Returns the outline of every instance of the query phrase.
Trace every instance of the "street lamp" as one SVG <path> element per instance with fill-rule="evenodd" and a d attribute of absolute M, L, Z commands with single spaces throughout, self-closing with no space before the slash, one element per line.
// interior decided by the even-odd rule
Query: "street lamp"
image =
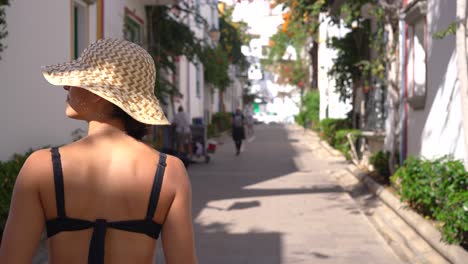
<path fill-rule="evenodd" d="M 210 37 L 215 43 L 219 43 L 218 42 L 220 38 L 220 33 L 218 29 L 217 29 L 213 26 L 212 26 L 209 32 Z"/>

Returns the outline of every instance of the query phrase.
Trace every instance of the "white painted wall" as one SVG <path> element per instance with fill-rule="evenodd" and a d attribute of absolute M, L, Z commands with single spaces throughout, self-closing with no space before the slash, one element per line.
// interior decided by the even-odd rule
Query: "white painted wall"
<path fill-rule="evenodd" d="M 190 72 L 190 97 L 188 98 L 190 101 L 190 111 L 192 118 L 203 118 L 204 102 L 204 90 L 203 73 L 200 77 L 200 71 L 204 71 L 202 65 L 199 65 L 200 68 L 197 71 L 197 67 L 192 63 L 189 64 Z M 199 84 L 199 91 L 197 94 L 197 77 Z"/>
<path fill-rule="evenodd" d="M 187 58 L 182 56 L 179 61 L 179 67 L 178 76 L 179 84 L 178 82 L 179 91 L 182 95 L 182 98 L 177 102 L 175 102 L 175 106 L 174 108 L 177 113 L 178 106 L 182 106 L 186 112 L 190 115 L 189 109 L 188 98 L 190 96 L 189 89 L 190 83 L 189 85 L 188 74 L 188 68 L 189 62 L 188 64 Z"/>
<path fill-rule="evenodd" d="M 344 103 L 339 100 L 339 94 L 335 92 L 335 83 L 334 78 L 328 76 L 328 72 L 333 65 L 333 59 L 336 58 L 336 51 L 327 47 L 327 42 L 333 37 L 338 37 L 343 36 L 348 32 L 342 28 L 341 29 L 337 26 L 330 25 L 329 21 L 330 19 L 324 14 L 320 14 L 320 20 L 324 22 L 320 24 L 319 33 L 320 37 L 319 40 L 318 63 L 318 86 L 320 93 L 320 120 L 327 118 L 346 118 L 346 114 L 351 110 L 351 105 L 348 103 Z M 327 107 L 328 109 L 328 117 L 327 114 Z"/>
<path fill-rule="evenodd" d="M 224 93 L 224 99 L 225 111 L 228 112 L 233 112 L 238 108 L 242 108 L 243 106 L 242 95 L 243 94 L 242 87 L 242 83 L 236 75 L 238 70 L 236 66 L 230 64 L 229 69 L 229 76 L 231 80 L 231 83 Z"/>
<path fill-rule="evenodd" d="M 72 14 L 71 1 L 45 0 L 42 1 L 12 1 L 10 7 L 6 7 L 7 21 L 9 34 L 5 41 L 7 48 L 2 54 L 0 62 L 0 87 L 1 91 L 0 108 L 0 160 L 6 160 L 14 153 L 23 153 L 30 148 L 36 149 L 48 145 L 60 145 L 72 141 L 71 133 L 77 128 L 86 129 L 86 123 L 69 119 L 64 115 L 66 94 L 62 88 L 53 86 L 47 83 L 43 77 L 40 70 L 41 66 L 72 60 Z M 134 11 L 141 19 L 146 19 L 143 3 L 138 0 L 117 0 L 104 2 L 104 37 L 123 38 L 124 9 L 125 6 Z M 89 24 L 88 39 L 90 43 L 96 41 L 97 25 L 97 9 L 95 4 L 88 7 L 89 17 Z"/>
<path fill-rule="evenodd" d="M 179 78 L 179 90 L 183 96 L 182 100 L 174 105 L 176 109 L 180 106 L 183 106 L 185 110 L 189 115 L 191 119 L 196 118 L 205 118 L 205 111 L 216 111 L 219 109 L 212 107 L 210 96 L 205 93 L 210 90 L 205 85 L 203 71 L 203 65 L 199 62 L 198 67 L 193 63 L 189 61 L 184 57 L 180 57 L 180 65 L 178 74 Z M 208 32 L 212 27 L 219 28 L 218 21 L 218 15 L 216 5 L 210 6 L 209 3 L 215 4 L 215 1 L 200 1 L 200 15 L 205 18 L 210 26 L 207 28 L 197 24 L 192 16 L 185 22 L 192 30 L 198 38 L 202 38 L 209 40 Z M 197 93 L 197 79 L 198 81 L 198 87 L 199 91 Z"/>
<path fill-rule="evenodd" d="M 427 95 L 425 108 L 420 111 L 415 110 L 410 107 L 408 118 L 408 155 L 419 155 L 429 158 L 434 158 L 449 154 L 458 159 L 465 159 L 462 119 L 461 112 L 460 99 L 457 76 L 455 42 L 455 36 L 449 36 L 441 40 L 436 40 L 431 37 L 435 32 L 445 29 L 449 24 L 456 20 L 456 1 L 448 0 L 428 0 L 427 29 L 428 34 L 427 39 Z"/>
<path fill-rule="evenodd" d="M 200 68 L 201 73 L 198 73 L 201 75 L 199 96 L 197 96 L 196 86 L 197 76 L 196 78 L 197 71 L 196 66 L 192 63 L 185 57 L 180 57 L 179 78 L 179 85 L 178 83 L 179 90 L 182 95 L 182 99 L 177 103 L 175 103 L 175 107 L 176 111 L 179 106 L 182 106 L 189 115 L 191 119 L 196 118 L 204 117 L 204 109 L 209 107 L 204 104 L 205 101 L 204 96 L 205 92 L 203 76 L 202 71 L 204 69 Z"/>
<path fill-rule="evenodd" d="M 105 10 L 104 15 L 104 38 L 123 38 L 123 32 L 125 12 L 125 6 L 131 11 L 135 13 L 135 15 L 142 19 L 145 23 L 142 25 L 143 31 L 143 45 L 145 48 L 146 40 L 147 40 L 146 35 L 146 15 L 144 5 L 144 1 L 134 0 L 114 0 L 110 1 L 105 1 L 104 6 Z"/>
<path fill-rule="evenodd" d="M 219 90 L 217 89 L 215 89 L 213 95 L 211 109 L 212 113 L 215 113 L 220 111 L 220 109 Z"/>
<path fill-rule="evenodd" d="M 70 33 L 71 21 L 71 12 L 70 1 L 48 0 L 41 1 L 11 1 L 10 6 L 6 8 L 6 14 L 9 34 L 5 41 L 7 46 L 0 61 L 0 87 L 1 91 L 0 102 L 0 160 L 6 160 L 14 153 L 23 153 L 30 148 L 39 148 L 46 145 L 59 145 L 71 141 L 71 132 L 77 128 L 85 128 L 85 123 L 68 119 L 64 114 L 66 94 L 61 87 L 54 87 L 46 82 L 41 73 L 41 66 L 54 63 L 67 61 L 71 59 L 71 37 Z"/>
<path fill-rule="evenodd" d="M 209 123 L 211 120 L 211 116 L 213 112 L 213 105 L 212 107 L 213 98 L 211 90 L 211 86 L 207 84 L 207 85 L 204 86 L 204 104 L 203 102 L 204 107 L 203 112 L 204 110 L 204 118 L 206 118 L 206 122 Z"/>

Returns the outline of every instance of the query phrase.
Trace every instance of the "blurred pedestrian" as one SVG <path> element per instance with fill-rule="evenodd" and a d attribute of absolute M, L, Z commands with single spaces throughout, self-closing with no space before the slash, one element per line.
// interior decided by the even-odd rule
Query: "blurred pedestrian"
<path fill-rule="evenodd" d="M 246 116 L 245 114 L 246 119 L 247 135 L 249 138 L 253 137 L 254 133 L 254 118 L 252 112 L 253 111 L 247 111 Z"/>
<path fill-rule="evenodd" d="M 173 125 L 165 125 L 167 126 L 162 126 L 158 128 L 158 130 L 162 135 L 162 145 L 161 152 L 166 154 L 175 155 L 175 148 L 174 150 L 175 144 L 175 129 Z M 166 112 L 165 114 L 164 112 L 165 116 L 167 116 Z"/>
<path fill-rule="evenodd" d="M 70 118 L 88 122 L 88 135 L 80 140 L 60 147 L 38 150 L 29 156 L 16 179 L 9 214 L 0 247 L 0 264 L 31 263 L 43 230 L 47 230 L 50 263 L 153 263 L 156 243 L 161 231 L 166 263 L 196 263 L 191 208 L 191 192 L 189 179 L 185 168 L 179 159 L 159 152 L 141 141 L 147 131 L 147 125 L 164 125 L 169 124 L 154 93 L 155 69 L 153 58 L 141 47 L 128 41 L 112 39 L 101 39 L 88 47 L 76 61 L 43 67 L 43 75 L 53 85 L 63 86 L 68 95 L 65 113 Z"/>
<path fill-rule="evenodd" d="M 174 115 L 173 123 L 176 127 L 176 143 L 179 153 L 186 153 L 190 156 L 192 153 L 192 148 L 191 133 L 190 124 L 191 124 L 189 116 L 184 110 L 182 106 L 178 106 L 178 112 Z"/>
<path fill-rule="evenodd" d="M 245 138 L 245 131 L 244 126 L 245 122 L 244 117 L 240 108 L 237 108 L 235 113 L 232 114 L 232 121 L 231 119 L 232 127 L 232 136 L 235 143 L 236 149 L 236 155 L 239 155 L 241 150 L 242 142 Z"/>

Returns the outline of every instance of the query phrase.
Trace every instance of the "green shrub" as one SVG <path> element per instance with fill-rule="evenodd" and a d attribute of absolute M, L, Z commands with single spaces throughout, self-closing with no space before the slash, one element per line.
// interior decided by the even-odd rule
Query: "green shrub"
<path fill-rule="evenodd" d="M 333 141 L 334 145 L 332 146 L 344 154 L 347 159 L 350 160 L 351 156 L 350 152 L 351 150 L 351 146 L 349 141 L 347 137 L 348 133 L 349 135 L 350 133 L 354 143 L 361 134 L 361 130 L 351 129 L 342 129 L 344 130 L 340 130 L 336 131 L 335 136 Z"/>
<path fill-rule="evenodd" d="M 29 156 L 34 150 L 30 150 L 22 155 L 14 154 L 10 160 L 4 162 L 0 161 L 0 237 L 2 236 L 4 228 L 8 215 L 11 199 L 13 188 L 18 174 L 24 163 Z"/>
<path fill-rule="evenodd" d="M 214 124 L 209 124 L 207 127 L 207 137 L 210 138 L 216 137 L 218 134 L 217 126 Z"/>
<path fill-rule="evenodd" d="M 317 130 L 319 126 L 320 102 L 320 94 L 318 90 L 309 91 L 305 94 L 303 98 L 301 110 L 299 114 L 295 116 L 296 123 L 306 128 L 311 128 Z"/>
<path fill-rule="evenodd" d="M 216 128 L 218 132 L 223 132 L 230 129 L 231 125 L 231 113 L 225 112 L 216 112 L 218 113 L 213 114 L 211 124 L 213 124 Z"/>
<path fill-rule="evenodd" d="M 295 116 L 295 122 L 301 126 L 305 128 L 310 128 L 311 126 L 311 122 L 309 122 L 307 116 L 306 112 L 302 111 L 300 111 L 298 115 Z"/>
<path fill-rule="evenodd" d="M 465 170 L 462 162 L 449 159 L 447 156 L 433 161 L 411 157 L 404 162 L 404 165 L 390 178 L 393 184 L 401 195 L 401 199 L 408 202 L 412 208 L 424 215 L 441 222 L 442 223 L 441 230 L 443 236 L 443 240 L 449 243 L 468 243 L 467 230 L 468 192 L 468 174 Z"/>
<path fill-rule="evenodd" d="M 320 134 L 321 138 L 327 141 L 331 146 L 335 146 L 335 135 L 338 130 L 351 129 L 351 125 L 350 122 L 346 119 L 336 119 L 326 118 L 328 119 L 323 119 L 320 123 Z"/>
<path fill-rule="evenodd" d="M 426 216 L 433 217 L 437 209 L 437 193 L 435 188 L 433 188 L 435 178 L 433 174 L 435 169 L 432 161 L 420 159 L 414 157 L 410 157 L 405 161 L 403 166 L 397 170 L 394 176 L 392 176 L 392 182 L 399 181 L 399 188 L 398 190 L 402 199 L 410 203 L 410 205 L 420 213 Z"/>
<path fill-rule="evenodd" d="M 373 166 L 379 175 L 385 177 L 383 178 L 388 179 L 390 176 L 389 162 L 390 154 L 389 152 L 385 152 L 379 151 L 371 156 L 370 158 L 370 162 Z"/>
<path fill-rule="evenodd" d="M 444 224 L 441 229 L 443 238 L 447 242 L 451 244 L 463 244 L 468 245 L 468 191 L 460 193 L 451 193 L 447 198 L 447 202 L 444 207 L 437 216 L 437 220 L 438 220 Z"/>

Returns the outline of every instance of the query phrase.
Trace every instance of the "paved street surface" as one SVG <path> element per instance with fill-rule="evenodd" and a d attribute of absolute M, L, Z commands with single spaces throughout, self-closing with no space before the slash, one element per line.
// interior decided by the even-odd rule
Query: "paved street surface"
<path fill-rule="evenodd" d="M 197 252 L 200 264 L 259 264 L 364 263 L 401 263 L 347 192 L 342 189 L 334 179 L 347 164 L 343 160 L 334 158 L 319 143 L 317 136 L 311 133 L 305 133 L 301 128 L 276 125 L 256 126 L 255 136 L 245 142 L 245 147 L 240 156 L 235 156 L 235 147 L 230 137 L 223 137 L 217 151 L 209 164 L 193 164 L 189 168 L 193 191 L 193 207 Z M 34 263 L 47 263 L 46 247 L 42 244 Z M 159 242 L 157 264 L 164 263 L 161 247 Z"/>
<path fill-rule="evenodd" d="M 246 142 L 244 150 L 240 156 L 235 156 L 234 144 L 230 138 L 225 137 L 209 164 L 196 164 L 189 167 L 193 190 L 193 212 L 195 227 L 197 252 L 200 264 L 223 264 L 236 263 L 269 264 L 304 263 L 401 263 L 348 194 L 338 184 L 331 175 L 344 168 L 346 163 L 342 160 L 333 159 L 319 143 L 316 136 L 303 132 L 300 128 L 275 125 L 256 126 L 254 139 Z"/>

